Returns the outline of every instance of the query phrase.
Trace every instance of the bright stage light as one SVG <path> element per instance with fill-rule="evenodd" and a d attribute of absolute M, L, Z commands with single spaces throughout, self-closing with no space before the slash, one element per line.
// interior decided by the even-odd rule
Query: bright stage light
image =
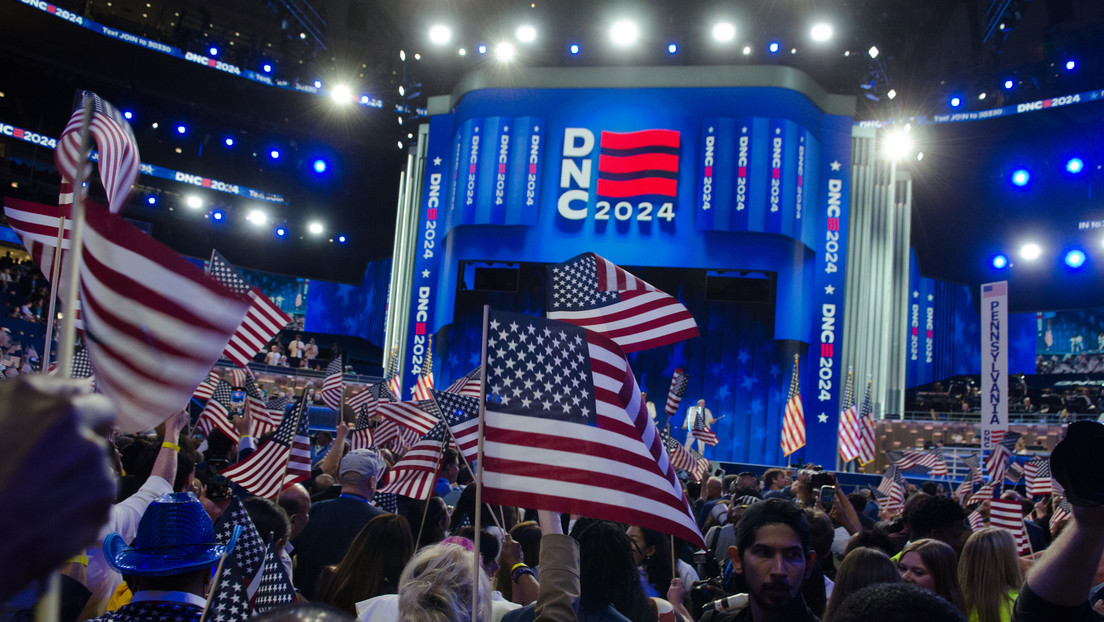
<path fill-rule="evenodd" d="M 868 55 L 869 55 L 871 59 L 875 59 L 879 55 L 879 51 L 877 47 L 875 46 L 871 46 L 868 51 Z"/>
<path fill-rule="evenodd" d="M 156 197 L 152 195 L 151 195 L 147 197 L 147 203 L 150 205 L 156 205 L 157 201 Z"/>
<path fill-rule="evenodd" d="M 195 195 L 188 195 L 185 200 L 186 206 L 193 209 L 197 209 L 202 208 L 203 204 L 203 200 L 199 196 Z"/>
<path fill-rule="evenodd" d="M 273 67 L 270 63 L 266 63 L 262 65 L 262 71 L 265 73 L 271 73 L 273 69 Z"/>
<path fill-rule="evenodd" d="M 746 57 L 746 55 L 750 55 L 752 53 L 752 49 L 751 46 L 745 46 L 743 49 L 743 53 Z"/>
<path fill-rule="evenodd" d="M 224 142 L 226 146 L 230 147 L 234 145 L 234 140 L 232 137 L 229 137 L 225 138 Z"/>
<path fill-rule="evenodd" d="M 768 48 L 769 52 L 773 54 L 778 52 L 780 48 L 780 44 L 778 42 L 774 41 L 769 44 Z"/>
<path fill-rule="evenodd" d="M 1002 254 L 998 254 L 992 258 L 992 266 L 996 269 L 1003 269 L 1007 267 L 1009 262 L 1007 256 Z"/>
<path fill-rule="evenodd" d="M 1035 243 L 1027 243 L 1022 246 L 1020 250 L 1020 256 L 1027 261 L 1032 261 L 1038 259 L 1042 253 L 1041 247 Z"/>
<path fill-rule="evenodd" d="M 1011 182 L 1015 185 L 1021 187 L 1025 186 L 1030 181 L 1030 173 L 1024 169 L 1019 169 L 1014 171 L 1011 177 Z"/>
<path fill-rule="evenodd" d="M 890 89 L 887 93 L 887 98 L 891 100 L 895 98 L 897 94 L 895 90 L 894 89 Z"/>
<path fill-rule="evenodd" d="M 131 120 L 133 117 L 133 112 L 128 110 L 123 112 L 123 116 L 128 120 Z"/>
<path fill-rule="evenodd" d="M 182 135 L 186 133 L 188 131 L 187 130 L 186 126 L 182 125 L 178 125 L 176 129 L 177 133 Z"/>
<path fill-rule="evenodd" d="M 617 20 L 611 27 L 609 33 L 612 43 L 619 47 L 626 47 L 635 43 L 639 38 L 639 28 L 636 23 L 629 20 Z"/>
<path fill-rule="evenodd" d="M 353 101 L 353 96 L 350 88 L 346 85 L 342 84 L 337 84 L 331 91 L 331 98 L 336 102 L 340 104 L 347 104 Z"/>
<path fill-rule="evenodd" d="M 344 243 L 348 240 L 347 239 L 345 235 L 339 235 L 336 240 L 340 243 Z"/>
<path fill-rule="evenodd" d="M 323 159 L 318 159 L 313 162 L 313 169 L 315 172 L 320 174 L 325 172 L 327 169 L 327 164 Z"/>
<path fill-rule="evenodd" d="M 728 43 L 734 40 L 736 33 L 736 27 L 730 22 L 719 22 L 712 27 L 712 36 L 714 40 L 720 43 Z"/>
<path fill-rule="evenodd" d="M 536 29 L 531 25 L 526 24 L 518 27 L 515 33 L 518 41 L 522 43 L 530 43 L 534 42 L 537 36 Z"/>
<path fill-rule="evenodd" d="M 1080 250 L 1076 249 L 1068 252 L 1065 256 L 1064 261 L 1068 267 L 1076 269 L 1081 267 L 1084 263 L 1086 259 L 1085 253 Z"/>
<path fill-rule="evenodd" d="M 504 62 L 510 61 L 515 57 L 516 49 L 510 42 L 502 42 L 497 45 L 495 49 L 495 55 L 498 60 Z"/>
<path fill-rule="evenodd" d="M 282 227 L 278 227 L 275 229 L 275 233 L 277 237 L 283 237 L 285 236 L 287 232 L 286 228 Z"/>
<path fill-rule="evenodd" d="M 224 217 L 224 213 L 220 210 L 216 210 L 211 213 L 211 218 L 216 221 L 221 221 Z"/>
<path fill-rule="evenodd" d="M 1066 69 L 1071 71 L 1075 69 L 1076 67 L 1076 61 L 1072 60 L 1070 60 L 1066 62 L 1065 67 Z"/>
<path fill-rule="evenodd" d="M 315 80 L 313 84 L 316 89 L 321 89 L 323 84 L 321 80 Z"/>
<path fill-rule="evenodd" d="M 951 107 L 957 107 L 961 105 L 961 98 L 957 96 L 954 96 L 950 98 L 949 102 Z"/>
<path fill-rule="evenodd" d="M 316 235 L 323 233 L 323 224 L 316 222 L 311 222 L 308 227 L 309 232 Z"/>
<path fill-rule="evenodd" d="M 270 158 L 274 160 L 278 160 L 280 157 L 280 151 L 276 149 L 272 149 L 269 153 Z"/>
<path fill-rule="evenodd" d="M 830 24 L 821 22 L 814 25 L 810 31 L 810 37 L 817 42 L 825 42 L 831 39 L 834 32 L 833 28 Z"/>
<path fill-rule="evenodd" d="M 899 161 L 910 154 L 914 147 L 912 137 L 907 133 L 899 130 L 895 130 L 887 133 L 883 143 L 883 153 L 887 159 L 894 161 Z"/>
<path fill-rule="evenodd" d="M 261 226 L 267 223 L 267 214 L 263 211 L 259 209 L 252 209 L 247 216 L 247 220 L 255 225 Z"/>
<path fill-rule="evenodd" d="M 1004 87 L 1007 91 L 1008 90 L 1012 89 L 1014 85 L 1014 81 L 1010 79 L 1006 79 L 1004 83 Z"/>
<path fill-rule="evenodd" d="M 571 44 L 569 48 L 569 52 L 573 55 L 576 55 L 580 53 L 580 46 L 577 44 Z"/>
<path fill-rule="evenodd" d="M 979 92 L 978 99 L 981 100 L 985 100 L 987 95 L 985 92 L 981 92 L 980 94 Z"/>
<path fill-rule="evenodd" d="M 667 47 L 668 53 L 671 54 L 676 54 L 678 51 L 678 47 L 676 43 L 670 43 Z"/>
<path fill-rule="evenodd" d="M 435 24 L 429 30 L 428 35 L 431 43 L 438 45 L 444 45 L 450 42 L 452 37 L 452 32 L 450 28 L 443 24 Z"/>
<path fill-rule="evenodd" d="M 1067 162 L 1066 169 L 1068 172 L 1076 174 L 1081 172 L 1083 170 L 1084 164 L 1082 160 L 1078 158 L 1072 158 Z"/>
<path fill-rule="evenodd" d="M 477 50 L 480 55 L 486 54 L 487 52 L 487 46 L 482 44 L 478 46 Z"/>

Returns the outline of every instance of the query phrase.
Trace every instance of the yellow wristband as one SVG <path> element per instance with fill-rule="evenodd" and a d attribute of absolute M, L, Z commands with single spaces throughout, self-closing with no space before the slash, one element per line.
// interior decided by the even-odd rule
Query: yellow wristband
<path fill-rule="evenodd" d="M 66 560 L 66 563 L 76 563 L 84 566 L 88 566 L 89 562 L 89 558 L 85 555 L 76 555 Z"/>
<path fill-rule="evenodd" d="M 516 564 L 511 568 L 511 573 L 512 573 L 518 569 L 519 567 L 523 567 L 528 568 L 527 564 L 524 563 L 524 562 L 520 562 Z"/>
<path fill-rule="evenodd" d="M 173 450 L 179 453 L 181 449 L 179 445 L 168 441 L 164 441 L 161 446 L 163 448 L 168 448 Z"/>

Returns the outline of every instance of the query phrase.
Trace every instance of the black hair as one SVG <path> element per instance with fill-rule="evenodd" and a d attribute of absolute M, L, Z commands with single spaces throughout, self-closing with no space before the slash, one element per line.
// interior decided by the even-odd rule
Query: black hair
<path fill-rule="evenodd" d="M 289 516 L 286 510 L 275 502 L 266 498 L 256 497 L 251 497 L 244 500 L 243 504 L 263 542 L 269 543 L 270 533 L 273 543 L 282 540 L 286 540 L 290 535 L 291 526 Z"/>
<path fill-rule="evenodd" d="M 876 528 L 862 530 L 851 537 L 846 547 L 844 557 L 854 549 L 865 547 L 879 550 L 891 557 L 898 553 L 900 549 L 883 529 Z"/>
<path fill-rule="evenodd" d="M 810 551 L 811 529 L 804 512 L 797 505 L 790 501 L 778 498 L 771 498 L 762 502 L 751 505 L 744 512 L 738 526 L 736 543 L 741 555 L 748 550 L 755 540 L 756 534 L 759 528 L 769 524 L 783 524 L 792 528 L 798 536 L 806 554 Z"/>
<path fill-rule="evenodd" d="M 914 541 L 925 538 L 931 537 L 932 533 L 961 523 L 968 517 L 964 508 L 951 498 L 940 496 L 925 496 L 914 506 L 907 519 L 910 540 Z"/>
<path fill-rule="evenodd" d="M 623 615 L 631 620 L 640 620 L 650 617 L 650 604 L 644 593 L 637 569 L 633 561 L 632 549 L 633 545 L 623 526 L 613 522 L 584 518 L 577 521 L 570 535 L 579 543 L 580 567 L 580 592 L 579 611 L 592 613 L 600 611 L 611 605 Z"/>
<path fill-rule="evenodd" d="M 932 620 L 965 622 L 966 618 L 954 605 L 934 592 L 906 583 L 883 583 L 866 587 L 848 596 L 832 614 L 832 622 L 883 622 L 888 619 L 897 622 L 928 622 Z"/>

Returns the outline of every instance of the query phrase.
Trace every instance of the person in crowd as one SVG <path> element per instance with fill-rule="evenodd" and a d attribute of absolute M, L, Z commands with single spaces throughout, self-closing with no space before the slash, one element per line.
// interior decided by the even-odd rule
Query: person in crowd
<path fill-rule="evenodd" d="M 913 541 L 929 538 L 939 540 L 951 546 L 957 557 L 970 534 L 970 528 L 965 509 L 950 497 L 923 495 L 908 514 L 909 538 Z"/>
<path fill-rule="evenodd" d="M 858 547 L 847 554 L 838 568 L 832 592 L 823 616 L 821 618 L 822 622 L 830 622 L 833 618 L 832 614 L 849 595 L 869 586 L 884 583 L 901 583 L 902 579 L 895 563 L 883 551 L 874 548 Z"/>
<path fill-rule="evenodd" d="M 299 368 L 300 360 L 304 358 L 306 346 L 302 340 L 300 334 L 296 334 L 289 343 L 287 347 L 287 356 L 289 366 Z"/>
<path fill-rule="evenodd" d="M 779 468 L 767 469 L 763 476 L 763 480 L 765 489 L 763 496 L 764 499 L 775 497 L 790 500 L 794 500 L 794 495 L 791 489 L 793 482 L 789 469 Z"/>
<path fill-rule="evenodd" d="M 443 498 L 448 496 L 451 493 L 463 490 L 463 487 L 456 482 L 460 472 L 459 459 L 459 453 L 452 449 L 447 449 L 442 453 L 441 464 L 438 473 L 438 477 L 436 481 L 434 492 Z"/>
<path fill-rule="evenodd" d="M 291 543 L 297 540 L 309 522 L 311 503 L 310 495 L 302 484 L 297 483 L 281 491 L 278 502 L 289 516 L 290 528 L 288 541 L 280 552 L 281 561 L 289 578 L 293 578 L 293 562 L 290 555 L 294 552 L 294 547 Z"/>
<path fill-rule="evenodd" d="M 329 567 L 320 580 L 319 601 L 332 605 L 353 615 L 357 615 L 356 603 L 385 594 L 395 594 L 398 589 L 400 575 L 414 552 L 414 544 L 409 522 L 402 515 L 384 514 L 371 519 L 357 535 L 339 564 Z"/>
<path fill-rule="evenodd" d="M 317 357 L 319 353 L 319 349 L 315 341 L 315 338 L 310 337 L 306 345 L 304 358 L 309 362 L 313 362 Z"/>
<path fill-rule="evenodd" d="M 278 366 L 280 361 L 281 355 L 278 344 L 274 344 L 270 346 L 268 353 L 266 353 L 264 361 L 266 365 L 273 366 Z"/>
<path fill-rule="evenodd" d="M 500 559 L 509 564 L 512 570 L 520 562 L 518 554 L 521 550 L 507 535 L 501 543 L 495 535 L 486 530 L 482 530 L 479 543 L 481 566 L 487 578 L 491 582 L 492 622 L 500 622 L 505 614 L 521 607 L 520 603 L 513 602 L 505 597 L 500 590 L 496 589 L 493 583 L 494 579 L 500 568 Z M 471 525 L 462 528 L 454 535 L 448 538 L 442 542 L 456 542 L 474 551 L 474 543 L 475 529 Z"/>
<path fill-rule="evenodd" d="M 132 545 L 128 545 L 123 535 L 116 532 L 109 535 L 104 543 L 104 551 L 109 566 L 124 576 L 134 593 L 130 602 L 117 610 L 94 619 L 99 622 L 122 622 L 155 620 L 200 621 L 204 608 L 206 595 L 212 579 L 212 569 L 221 557 L 234 549 L 242 527 L 236 526 L 226 545 L 215 545 L 213 523 L 192 493 L 169 493 L 151 503 L 141 519 Z"/>
<path fill-rule="evenodd" d="M 898 569 L 904 582 L 913 584 L 936 593 L 950 602 L 960 611 L 964 611 L 964 601 L 958 578 L 958 565 L 956 553 L 948 544 L 938 540 L 927 538 L 914 541 L 903 549 L 898 565 Z"/>
<path fill-rule="evenodd" d="M 884 530 L 878 527 L 869 529 L 865 529 L 853 535 L 849 540 L 843 556 L 844 558 L 855 549 L 862 547 L 874 548 L 880 550 L 890 557 L 896 556 L 900 551 L 894 542 Z"/>
<path fill-rule="evenodd" d="M 372 519 L 383 514 L 382 510 L 371 504 L 378 480 L 384 468 L 384 461 L 375 450 L 359 449 L 347 454 L 340 463 L 339 476 L 342 486 L 342 494 L 337 498 L 319 502 L 310 507 L 310 520 L 296 542 L 298 565 L 296 571 L 296 585 L 307 599 L 315 598 L 314 587 L 322 568 L 339 562 L 360 530 Z"/>
<path fill-rule="evenodd" d="M 824 511 L 814 508 L 804 508 L 810 527 L 810 548 L 815 553 L 808 579 L 804 583 L 802 592 L 808 608 L 818 616 L 822 615 L 826 606 L 828 596 L 832 590 L 833 583 L 829 575 L 834 575 L 835 570 L 832 564 L 830 551 L 833 535 L 832 522 Z"/>
<path fill-rule="evenodd" d="M 688 408 L 682 427 L 686 432 L 686 438 L 685 445 L 687 449 L 693 449 L 696 440 L 697 450 L 699 454 L 704 454 L 705 443 L 693 435 L 693 430 L 708 429 L 716 421 L 711 412 L 705 405 L 705 399 L 699 399 L 695 406 Z"/>
<path fill-rule="evenodd" d="M 633 543 L 633 561 L 638 569 L 641 582 L 645 592 L 650 597 L 666 597 L 672 578 L 671 537 L 654 530 L 642 528 L 638 526 L 630 526 L 626 531 Z M 682 584 L 689 586 L 698 580 L 698 574 L 691 566 L 681 559 L 676 559 L 675 564 Z M 688 600 L 683 605 L 689 605 Z"/>
<path fill-rule="evenodd" d="M 965 617 L 954 605 L 932 592 L 908 583 L 881 583 L 861 589 L 844 600 L 832 617 L 832 622 L 933 622 L 966 622 Z"/>
<path fill-rule="evenodd" d="M 316 434 L 314 442 L 311 446 L 311 466 L 317 468 L 317 466 L 325 457 L 333 447 L 333 435 L 329 432 L 324 430 Z"/>
<path fill-rule="evenodd" d="M 703 482 L 699 492 L 699 497 L 694 504 L 695 515 L 699 528 L 704 530 L 704 526 L 709 517 L 714 506 L 722 499 L 723 491 L 723 484 L 721 479 L 715 476 L 711 476 Z"/>
<path fill-rule="evenodd" d="M 519 550 L 516 563 L 504 563 L 505 560 L 500 560 L 499 569 L 492 581 L 494 586 L 506 599 L 521 605 L 529 604 L 521 594 L 514 595 L 512 576 L 513 566 L 517 563 L 523 563 L 533 571 L 535 576 L 539 576 L 539 555 L 542 533 L 536 521 L 524 521 L 514 525 L 508 532 L 509 539 L 515 543 Z M 500 557 L 505 558 L 510 552 L 505 544 Z"/>
<path fill-rule="evenodd" d="M 1003 529 L 988 527 L 973 533 L 966 542 L 959 561 L 958 574 L 965 607 L 970 622 L 1010 622 L 1013 606 L 1023 582 L 1016 546 L 1011 532 Z"/>
<path fill-rule="evenodd" d="M 738 474 L 736 480 L 734 489 L 730 492 L 734 493 L 735 489 L 742 489 L 748 491 L 761 491 L 761 483 L 758 477 L 753 473 L 745 471 Z"/>
<path fill-rule="evenodd" d="M 280 559 L 289 579 L 293 578 L 291 563 L 285 562 L 286 550 L 291 532 L 291 522 L 287 511 L 280 505 L 272 500 L 259 497 L 250 497 L 244 500 L 243 504 L 262 540 L 267 543 Z"/>
<path fill-rule="evenodd" d="M 417 549 L 440 542 L 447 537 L 450 520 L 449 508 L 441 497 L 434 495 L 427 501 L 415 501 L 410 504 L 407 510 L 407 518 L 413 531 Z"/>
<path fill-rule="evenodd" d="M 401 576 L 398 593 L 398 619 L 416 621 L 421 620 L 447 622 L 491 622 L 491 593 L 489 581 L 483 572 L 473 572 L 471 552 L 462 545 L 450 543 L 440 543 L 422 548 L 408 563 Z M 473 591 L 477 592 L 476 617 L 472 619 Z"/>

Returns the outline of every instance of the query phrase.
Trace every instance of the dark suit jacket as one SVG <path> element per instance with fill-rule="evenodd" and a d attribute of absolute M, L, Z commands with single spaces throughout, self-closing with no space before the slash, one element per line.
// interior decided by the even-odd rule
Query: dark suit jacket
<path fill-rule="evenodd" d="M 370 520 L 385 513 L 376 507 L 357 499 L 339 497 L 312 504 L 307 525 L 294 544 L 298 560 L 294 578 L 296 586 L 308 599 L 316 599 L 315 586 L 322 567 L 339 563 L 356 536 Z"/>

